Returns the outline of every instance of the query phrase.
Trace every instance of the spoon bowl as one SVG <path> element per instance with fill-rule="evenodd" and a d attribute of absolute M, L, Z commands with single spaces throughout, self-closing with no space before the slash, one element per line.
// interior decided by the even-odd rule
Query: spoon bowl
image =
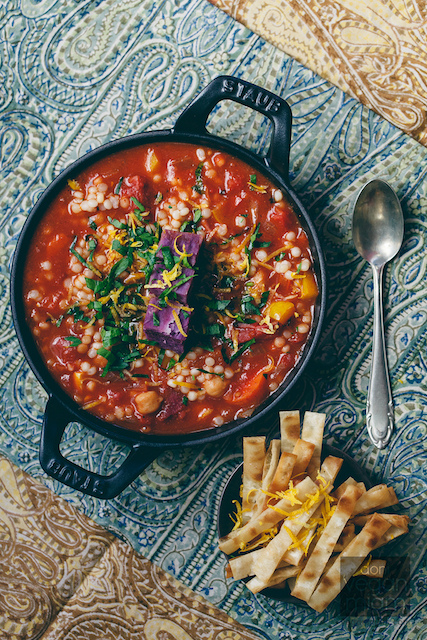
<path fill-rule="evenodd" d="M 395 257 L 399 250 L 403 241 L 404 221 L 400 202 L 392 187 L 382 180 L 375 179 L 365 185 L 359 194 L 354 208 L 353 219 L 353 239 L 357 252 L 372 266 L 374 289 L 374 317 L 371 373 L 367 397 L 366 422 L 369 436 L 373 444 L 380 449 L 384 448 L 390 440 L 394 425 L 393 403 L 387 364 L 384 330 L 383 307 L 383 288 L 382 279 L 384 265 Z"/>
<path fill-rule="evenodd" d="M 366 184 L 359 194 L 354 208 L 353 223 L 353 240 L 358 253 L 372 265 L 379 266 L 386 264 L 397 254 L 402 244 L 404 227 L 402 210 L 395 192 L 386 182 L 377 179 Z"/>

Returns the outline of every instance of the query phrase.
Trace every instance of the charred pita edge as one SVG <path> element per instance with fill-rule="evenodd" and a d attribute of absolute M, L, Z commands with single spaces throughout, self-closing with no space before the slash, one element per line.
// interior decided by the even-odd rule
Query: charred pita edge
<path fill-rule="evenodd" d="M 334 553 L 339 553 L 345 549 L 351 541 L 356 535 L 355 528 L 354 524 L 351 523 L 346 525 L 338 539 L 338 540 L 334 548 Z"/>
<path fill-rule="evenodd" d="M 339 499 L 343 494 L 348 486 L 351 485 L 357 486 L 362 489 L 362 493 L 361 495 L 366 492 L 366 487 L 364 483 L 362 482 L 356 482 L 352 477 L 348 477 L 342 484 L 338 486 L 332 495 L 336 498 Z"/>
<path fill-rule="evenodd" d="M 264 463 L 266 454 L 265 447 L 265 436 L 249 436 L 243 438 L 243 464 L 242 483 L 243 487 L 242 492 L 242 519 L 244 523 L 249 521 L 254 507 L 256 503 L 256 497 L 257 491 L 261 488 Z"/>
<path fill-rule="evenodd" d="M 291 411 L 280 411 L 279 414 L 281 438 L 281 448 L 282 452 L 287 452 L 292 453 L 295 445 L 300 436 L 300 414 L 298 410 Z"/>
<path fill-rule="evenodd" d="M 315 447 L 313 443 L 300 439 L 299 438 L 295 444 L 293 451 L 293 454 L 297 456 L 297 459 L 294 467 L 292 476 L 297 477 L 305 472 L 312 457 Z"/>
<path fill-rule="evenodd" d="M 308 475 L 314 479 L 316 476 L 320 468 L 322 444 L 323 444 L 323 435 L 326 418 L 326 414 L 306 411 L 304 417 L 301 434 L 301 439 L 314 444 L 315 448 L 312 456 L 307 468 Z"/>
<path fill-rule="evenodd" d="M 376 485 L 364 493 L 357 502 L 354 509 L 353 516 L 374 511 L 394 505 L 398 503 L 398 499 L 393 489 L 384 484 L 380 485 Z"/>

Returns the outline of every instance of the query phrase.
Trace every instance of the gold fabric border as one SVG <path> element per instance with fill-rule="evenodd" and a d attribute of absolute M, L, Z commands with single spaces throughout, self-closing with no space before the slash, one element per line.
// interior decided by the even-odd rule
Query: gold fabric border
<path fill-rule="evenodd" d="M 226 615 L 98 525 L 4 458 L 0 458 L 0 627 L 2 640 L 158 640 L 163 637 L 172 640 L 258 640 L 255 636 Z"/>
<path fill-rule="evenodd" d="M 218 7 L 262 37 L 373 110 L 421 143 L 427 146 L 427 2 L 421 0 L 210 0 Z"/>

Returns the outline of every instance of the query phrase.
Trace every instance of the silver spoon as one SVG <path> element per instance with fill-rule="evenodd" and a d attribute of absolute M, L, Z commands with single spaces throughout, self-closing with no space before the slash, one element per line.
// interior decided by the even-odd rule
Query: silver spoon
<path fill-rule="evenodd" d="M 390 440 L 394 425 L 394 411 L 386 355 L 384 329 L 382 291 L 382 279 L 384 265 L 397 255 L 403 241 L 404 221 L 400 203 L 394 190 L 384 181 L 375 179 L 365 185 L 359 194 L 354 208 L 353 219 L 353 240 L 358 253 L 371 264 L 373 271 L 374 297 L 374 313 L 372 361 L 366 408 L 366 422 L 369 436 L 373 444 L 380 449 L 384 448 Z"/>

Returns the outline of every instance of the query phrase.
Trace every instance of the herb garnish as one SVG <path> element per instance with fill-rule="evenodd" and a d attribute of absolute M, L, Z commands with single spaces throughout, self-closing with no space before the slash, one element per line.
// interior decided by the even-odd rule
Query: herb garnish
<path fill-rule="evenodd" d="M 118 195 L 120 192 L 123 181 L 124 178 L 122 176 L 119 180 L 119 181 L 114 190 L 114 194 Z"/>
<path fill-rule="evenodd" d="M 255 338 L 252 338 L 241 345 L 240 348 L 229 357 L 229 362 L 230 364 L 239 357 L 252 345 L 256 342 Z"/>
<path fill-rule="evenodd" d="M 197 167 L 195 171 L 196 183 L 194 187 L 194 189 L 197 193 L 202 194 L 204 191 L 204 186 L 202 177 L 203 163 L 202 161 Z"/>
<path fill-rule="evenodd" d="M 197 369 L 198 371 L 202 373 L 207 374 L 215 375 L 224 379 L 224 373 L 221 373 L 211 372 L 204 369 Z"/>

